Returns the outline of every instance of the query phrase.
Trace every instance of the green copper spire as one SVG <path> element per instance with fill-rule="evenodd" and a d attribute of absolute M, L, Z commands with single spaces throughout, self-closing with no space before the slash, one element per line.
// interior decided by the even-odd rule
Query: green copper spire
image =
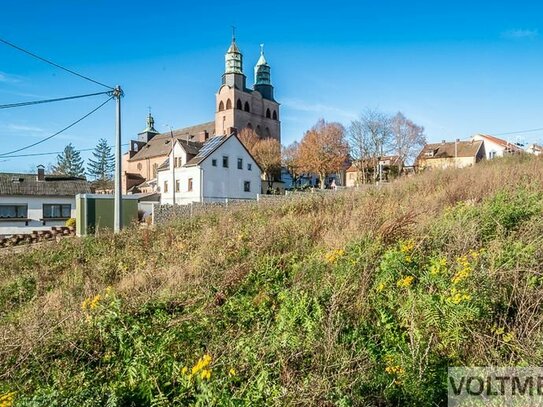
<path fill-rule="evenodd" d="M 243 74 L 242 67 L 242 55 L 236 43 L 235 34 L 235 28 L 233 27 L 232 41 L 230 46 L 225 56 L 225 74 L 228 74 L 232 73 L 237 74 Z"/>
<path fill-rule="evenodd" d="M 144 132 L 155 133 L 157 133 L 158 135 L 158 131 L 154 128 L 154 119 L 149 110 L 149 113 L 147 119 L 147 126 Z"/>
<path fill-rule="evenodd" d="M 264 43 L 259 46 L 261 47 L 260 56 L 254 69 L 254 73 L 255 77 L 254 76 L 255 85 L 271 85 L 271 69 L 266 60 L 264 54 Z"/>

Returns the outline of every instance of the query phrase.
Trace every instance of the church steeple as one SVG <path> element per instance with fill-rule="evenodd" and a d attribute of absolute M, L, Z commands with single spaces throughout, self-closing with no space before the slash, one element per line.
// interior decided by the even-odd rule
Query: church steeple
<path fill-rule="evenodd" d="M 260 92 L 265 99 L 274 100 L 273 93 L 273 87 L 271 83 L 271 70 L 270 66 L 267 62 L 264 55 L 264 45 L 262 44 L 259 46 L 261 47 L 260 56 L 254 68 L 254 89 Z"/>
<path fill-rule="evenodd" d="M 146 127 L 142 132 L 138 134 L 138 141 L 147 143 L 148 142 L 156 135 L 160 133 L 154 128 L 154 119 L 149 110 L 148 118 L 147 116 L 146 122 L 147 126 Z"/>
<path fill-rule="evenodd" d="M 225 72 L 223 75 L 223 84 L 235 87 L 242 90 L 245 89 L 245 76 L 243 73 L 243 69 L 242 64 L 243 58 L 242 54 L 237 45 L 235 35 L 235 31 L 233 31 L 231 44 L 227 51 L 225 55 Z"/>

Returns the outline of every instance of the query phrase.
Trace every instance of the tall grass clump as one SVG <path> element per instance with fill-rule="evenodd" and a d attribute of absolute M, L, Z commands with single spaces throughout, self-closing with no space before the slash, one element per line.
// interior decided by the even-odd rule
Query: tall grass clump
<path fill-rule="evenodd" d="M 24 406 L 169 405 L 226 406 L 351 406 L 446 405 L 447 366 L 534 365 L 542 364 L 543 317 L 543 160 L 532 157 L 514 157 L 481 164 L 467 169 L 429 172 L 377 189 L 311 195 L 277 204 L 250 206 L 211 213 L 149 229 L 68 240 L 16 254 L 2 255 L 0 265 L 0 403 Z"/>

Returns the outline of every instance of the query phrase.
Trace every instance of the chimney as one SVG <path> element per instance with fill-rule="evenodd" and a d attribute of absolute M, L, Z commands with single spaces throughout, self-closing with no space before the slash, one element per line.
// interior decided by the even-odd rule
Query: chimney
<path fill-rule="evenodd" d="M 442 140 L 442 142 L 440 143 L 445 144 L 446 142 L 446 140 Z"/>
<path fill-rule="evenodd" d="M 41 164 L 37 166 L 37 180 L 40 181 L 45 181 L 45 167 Z"/>
<path fill-rule="evenodd" d="M 228 130 L 227 136 L 233 135 L 237 135 L 238 133 L 237 128 L 233 127 L 230 127 Z"/>

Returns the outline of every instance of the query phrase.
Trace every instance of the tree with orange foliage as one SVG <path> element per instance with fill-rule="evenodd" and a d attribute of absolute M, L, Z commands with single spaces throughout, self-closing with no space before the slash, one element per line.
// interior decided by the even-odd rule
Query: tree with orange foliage
<path fill-rule="evenodd" d="M 253 151 L 254 151 L 253 156 L 261 168 L 268 184 L 268 188 L 272 188 L 274 179 L 281 167 L 281 144 L 274 138 L 266 138 L 258 141 L 254 146 Z"/>
<path fill-rule="evenodd" d="M 345 136 L 345 129 L 340 123 L 328 123 L 321 119 L 316 124 L 313 128 L 306 132 L 300 144 L 298 154 L 298 161 L 300 168 L 303 172 L 318 174 L 320 179 L 321 189 L 325 188 L 326 175 L 339 172 L 343 167 L 348 157 L 349 148 Z"/>
<path fill-rule="evenodd" d="M 254 148 L 256 144 L 260 141 L 260 139 L 253 129 L 248 128 L 246 127 L 239 132 L 238 137 L 239 139 L 242 143 L 253 156 L 254 156 Z"/>
<path fill-rule="evenodd" d="M 243 144 L 247 149 L 261 168 L 270 189 L 273 185 L 273 181 L 281 166 L 281 145 L 275 138 L 268 138 L 262 139 L 251 129 L 245 128 L 240 132 L 238 137 Z"/>

